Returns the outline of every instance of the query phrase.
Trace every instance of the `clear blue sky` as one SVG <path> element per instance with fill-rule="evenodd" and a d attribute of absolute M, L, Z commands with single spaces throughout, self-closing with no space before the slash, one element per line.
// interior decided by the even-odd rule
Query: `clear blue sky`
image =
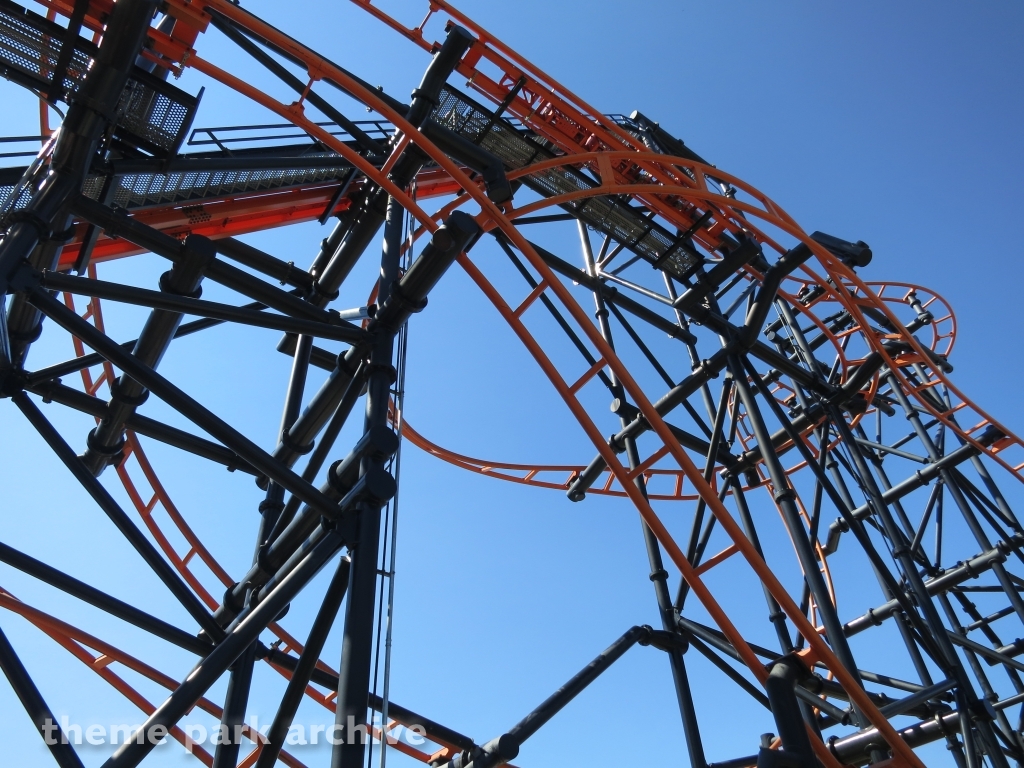
<path fill-rule="evenodd" d="M 1018 383 L 1024 373 L 1020 212 L 1024 203 L 1024 151 L 1019 140 L 1024 100 L 1024 9 L 1018 3 L 753 3 L 630 2 L 558 3 L 521 0 L 515 3 L 463 2 L 461 9 L 603 112 L 643 111 L 710 161 L 768 193 L 806 228 L 870 243 L 876 257 L 862 277 L 916 282 L 939 291 L 953 304 L 960 321 L 952 379 L 1017 433 L 1024 430 Z M 595 499 L 573 506 L 558 492 L 527 489 L 462 473 L 411 448 L 404 453 L 392 697 L 484 742 L 508 728 L 633 623 L 657 623 L 635 511 L 625 502 Z M 492 459 L 586 463 L 593 453 L 522 349 L 460 271 L 450 272 L 410 331 L 408 416 L 418 429 L 450 448 Z M 0 402 L 4 541 L 185 627 L 184 616 L 8 402 Z M 636 649 L 523 748 L 520 766 L 621 763 L 686 764 L 666 662 L 652 649 Z M 228 334 L 219 329 L 172 350 L 163 366 L 190 390 L 268 448 L 277 425 L 288 361 L 272 351 L 273 333 Z M 427 56 L 347 2 L 272 3 L 247 0 L 242 5 L 401 99 L 418 83 Z M 239 574 L 250 558 L 260 492 L 250 482 L 154 448 L 151 454 L 179 506 L 230 570 Z M 57 712 L 77 722 L 138 723 L 138 712 L 75 660 L 20 619 L 0 613 L 2 625 Z M 692 653 L 694 685 L 707 693 L 699 712 L 710 759 L 750 754 L 770 721 Z M 119 644 L 180 680 L 192 659 L 0 566 L 0 586 Z M 10 764 L 39 765 L 48 760 L 9 688 L 0 684 L 0 737 Z M 314 224 L 248 238 L 269 251 L 306 267 L 325 233 Z M 266 114 L 210 87 L 196 126 L 266 121 Z M 26 92 L 4 82 L 0 134 L 32 133 L 36 105 Z M 151 285 L 164 265 L 150 257 L 110 267 L 109 276 Z M 34 366 L 69 356 L 69 341 L 51 332 L 31 353 Z M 265 668 L 258 683 L 260 720 L 269 720 L 280 685 Z M 76 448 L 82 448 L 89 422 L 46 408 Z M 361 304 L 375 269 L 368 254 L 342 300 Z M 210 60 L 245 65 L 213 32 L 196 47 Z M 761 596 L 719 584 L 737 607 L 762 622 Z M 116 338 L 132 338 L 142 315 L 108 309 Z M 308 595 L 296 603 L 286 624 L 302 634 L 317 601 Z M 178 747 L 154 758 L 153 765 L 185 765 Z M 110 748 L 81 748 L 87 765 L 99 765 Z M 191 72 L 178 83 L 193 92 L 206 82 Z M 340 638 L 334 635 L 324 657 L 336 665 Z M 410 20 L 425 4 L 403 0 L 386 7 L 410 8 Z M 942 749 L 928 755 L 935 766 L 947 759 Z M 690 514 L 662 507 L 667 520 Z M 115 475 L 103 478 L 120 499 Z M 310 707 L 299 718 L 324 718 Z M 743 739 L 731 734 L 743 722 Z"/>

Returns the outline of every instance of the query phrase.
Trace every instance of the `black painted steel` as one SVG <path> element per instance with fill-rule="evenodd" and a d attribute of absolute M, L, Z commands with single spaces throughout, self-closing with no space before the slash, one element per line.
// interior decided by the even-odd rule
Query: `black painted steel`
<path fill-rule="evenodd" d="M 171 727 L 214 682 L 230 671 L 222 721 L 233 738 L 216 748 L 214 768 L 236 766 L 256 658 L 293 672 L 258 767 L 273 765 L 308 682 L 337 692 L 335 768 L 363 768 L 367 750 L 361 739 L 370 709 L 425 728 L 430 739 L 460 753 L 439 759 L 457 768 L 495 766 L 515 757 L 521 744 L 637 640 L 667 652 L 690 764 L 699 768 L 811 768 L 816 745 L 850 766 L 886 761 L 891 751 L 846 689 L 799 656 L 809 645 L 762 584 L 777 650 L 749 644 L 770 669 L 763 691 L 723 633 L 692 620 L 689 585 L 679 581 L 673 602 L 660 544 L 647 524 L 640 525 L 662 630 L 636 627 L 508 733 L 484 744 L 373 694 L 369 683 L 379 596 L 381 508 L 398 490 L 388 468 L 399 442 L 389 420 L 395 336 L 458 257 L 478 241 L 482 227 L 465 212 L 452 212 L 402 274 L 404 210 L 345 160 L 299 133 L 274 137 L 271 127 L 205 129 L 193 144 L 218 144 L 222 151 L 176 156 L 198 101 L 138 67 L 138 53 L 157 5 L 148 0 L 118 0 L 99 48 L 80 37 L 86 4 L 77 2 L 67 29 L 0 0 L 0 48 L 21 14 L 36 61 L 18 71 L 14 48 L 0 52 L 1 73 L 71 105 L 57 140 L 26 169 L 1 173 L 0 187 L 19 190 L 7 207 L 0 251 L 0 288 L 14 297 L 0 319 L 0 385 L 202 629 L 198 637 L 1 543 L 0 560 L 202 658 L 194 670 L 146 722 L 143 744 L 125 744 L 105 765 L 130 767 L 145 758 L 161 728 Z M 660 389 L 652 399 L 677 448 L 690 453 L 723 504 L 732 506 L 758 557 L 776 506 L 794 550 L 798 602 L 882 717 L 917 719 L 900 734 L 912 747 L 943 739 L 957 768 L 1024 766 L 1024 646 L 1017 638 L 1023 615 L 1024 530 L 989 470 L 1005 436 L 995 426 L 954 434 L 958 408 L 923 366 L 953 370 L 939 346 L 919 356 L 887 314 L 859 300 L 860 312 L 829 297 L 837 282 L 792 280 L 812 252 L 800 242 L 773 262 L 743 224 L 698 246 L 727 213 L 711 202 L 660 201 L 687 210 L 692 225 L 673 228 L 640 198 L 594 194 L 516 223 L 547 226 L 575 220 L 583 251 L 583 270 L 535 244 L 547 267 L 594 300 L 597 330 L 608 344 L 650 366 Z M 212 615 L 95 477 L 121 460 L 128 431 L 256 477 L 263 494 L 252 565 Z M 608 168 L 566 165 L 523 174 L 511 185 L 506 175 L 564 150 L 504 116 L 515 99 L 537 86 L 524 75 L 493 111 L 446 83 L 474 42 L 473 34 L 453 25 L 407 105 L 378 90 L 384 101 L 456 162 L 478 174 L 493 202 L 507 203 L 520 188 L 543 197 L 594 190 Z M 274 451 L 262 449 L 155 370 L 174 338 L 232 322 L 285 333 L 276 348 L 293 359 Z M 307 271 L 235 239 L 176 238 L 131 216 L 134 209 L 256 190 L 261 172 L 272 190 L 314 181 L 332 187 L 321 221 L 342 209 Z M 213 24 L 331 121 L 323 126 L 407 191 L 430 160 L 389 124 L 352 121 L 283 63 L 300 64 L 295 54 L 213 11 Z M 782 749 L 736 743 L 737 758 L 709 764 L 699 724 L 709 711 L 706 694 L 692 689 L 684 654 L 690 647 L 774 718 Z M 157 291 L 56 272 L 73 217 L 86 226 L 76 270 L 82 275 L 101 230 L 172 262 Z M 593 373 L 612 398 L 612 450 L 625 456 L 640 494 L 653 496 L 661 444 L 608 366 Z M 263 645 L 258 637 L 341 547 L 347 547 L 300 658 Z M 56 291 L 133 304 L 153 310 L 136 340 L 118 345 L 51 295 Z M 862 555 L 881 592 L 871 611 L 836 600 L 820 569 L 825 555 Z M 328 308 L 383 225 L 384 243 L 375 305 L 340 313 Z M 855 664 L 850 639 L 887 623 L 909 659 L 905 680 Z M 701 572 L 726 562 L 720 523 L 703 497 L 693 504 L 684 556 Z M 494 229 L 495 240 L 587 365 L 596 368 L 599 357 L 503 234 Z M 24 364 L 46 316 L 96 352 L 30 372 Z M 98 418 L 79 459 L 26 393 Z M 636 113 L 610 119 L 649 150 L 708 164 L 654 121 Z M 154 144 L 141 135 L 147 115 L 117 106 L 143 92 L 178 101 L 181 119 Z M 107 361 L 122 371 L 107 401 L 65 385 L 58 378 Z M 49 711 L 1 633 L 0 661 L 37 725 Z M 867 267 L 873 255 L 867 244 L 817 232 L 810 237 L 850 270 Z M 215 439 L 195 435 L 139 413 L 150 390 Z M 315 667 L 346 593 L 340 675 Z M 903 298 L 908 334 L 942 321 L 915 288 Z M 599 456 L 567 484 L 568 498 L 581 502 L 608 469 Z M 334 444 L 365 394 L 363 434 L 346 454 Z M 256 302 L 240 307 L 199 298 L 206 278 Z M 310 365 L 331 372 L 318 392 L 305 396 Z M 953 524 L 964 537 L 954 564 L 942 549 Z M 340 355 L 314 345 L 314 336 L 350 345 Z M 61 765 L 80 765 L 71 747 L 53 753 Z M 738 192 L 707 168 L 726 202 Z M 222 172 L 224 182 L 187 180 L 197 172 Z M 599 255 L 591 247 L 589 231 L 605 235 Z M 876 336 L 878 348 L 857 349 L 862 336 Z"/>
<path fill-rule="evenodd" d="M 397 437 L 389 428 L 383 427 L 367 431 L 346 458 L 335 463 L 328 472 L 328 480 L 321 489 L 327 498 L 338 501 L 339 508 L 333 510 L 327 520 L 328 524 L 346 524 L 341 507 L 364 498 L 383 502 L 392 497 L 395 491 L 394 479 L 378 466 L 360 476 L 359 469 L 364 456 L 382 459 L 393 454 L 397 449 Z M 214 615 L 223 624 L 229 622 L 242 610 L 247 590 L 251 588 L 264 588 L 272 576 L 280 572 L 309 542 L 318 540 L 327 531 L 322 513 L 316 508 L 305 506 L 278 531 L 271 529 L 266 542 L 262 544 L 256 563 L 245 577 L 226 593 L 224 602 Z"/>
<path fill-rule="evenodd" d="M 227 734 L 227 738 L 220 741 L 216 746 L 212 768 L 235 768 L 238 762 L 238 758 L 243 739 L 243 725 L 252 681 L 255 656 L 255 642 L 246 647 L 230 668 L 231 672 L 225 697 L 221 720 L 222 732 Z"/>
<path fill-rule="evenodd" d="M 108 405 L 108 412 L 94 430 L 89 433 L 86 452 L 82 457 L 83 462 L 96 476 L 109 464 L 118 462 L 125 442 L 123 435 L 125 421 L 148 396 L 146 389 L 134 379 L 123 377 L 111 385 L 111 399 Z M 161 292 L 181 297 L 198 296 L 201 290 L 200 285 L 206 266 L 215 256 L 209 240 L 200 236 L 190 235 L 184 243 L 184 258 L 160 277 Z M 183 316 L 167 307 L 155 307 L 147 321 L 132 352 L 133 356 L 146 365 L 155 369 L 168 348 Z M 86 283 L 99 282 L 80 278 L 65 278 Z M 46 276 L 44 272 L 43 279 L 45 285 Z"/>
<path fill-rule="evenodd" d="M 141 729 L 144 736 L 141 741 L 135 737 L 121 745 L 115 753 L 103 764 L 104 768 L 121 768 L 138 765 L 167 733 L 168 729 L 179 720 L 235 661 L 250 647 L 265 628 L 339 549 L 343 543 L 336 534 L 330 533 L 304 557 L 299 565 L 241 621 L 231 627 L 226 636 L 147 720 Z"/>
<path fill-rule="evenodd" d="M 8 293 L 13 274 L 27 258 L 34 268 L 55 268 L 70 220 L 67 202 L 78 192 L 104 132 L 109 126 L 128 81 L 130 73 L 156 9 L 156 0 L 127 0 L 116 5 L 108 22 L 107 31 L 84 80 L 73 97 L 55 145 L 48 172 L 39 181 L 35 192 L 24 209 L 20 211 L 0 243 L 0 296 Z M 8 338 L 12 341 L 10 353 L 4 357 L 21 366 L 31 343 L 39 333 L 40 315 L 21 297 L 16 297 L 12 303 L 6 322 Z"/>
<path fill-rule="evenodd" d="M 463 750 L 473 750 L 478 746 L 471 738 L 420 714 L 389 700 L 388 711 L 391 716 L 408 725 L 419 725 L 423 730 L 425 735 L 433 741 Z M 273 664 L 292 671 L 296 670 L 299 659 L 276 649 L 264 648 L 258 650 L 261 656 Z M 330 690 L 336 690 L 338 686 L 338 676 L 315 667 L 310 674 L 310 682 Z M 383 712 L 383 701 L 381 697 L 371 692 L 369 696 L 369 707 L 377 712 Z"/>
<path fill-rule="evenodd" d="M 328 588 L 300 656 L 296 664 L 271 726 L 266 735 L 266 741 L 256 764 L 256 768 L 272 768 L 276 763 L 288 732 L 326 641 L 328 634 L 331 630 L 348 586 L 351 560 L 342 558 Z"/>
<path fill-rule="evenodd" d="M 393 334 L 414 313 L 422 310 L 428 293 L 460 254 L 469 248 L 479 232 L 479 227 L 471 217 L 457 210 L 437 231 L 406 274 L 402 276 L 389 300 L 380 305 L 367 330 L 373 333 L 386 328 Z M 369 351 L 367 345 L 357 345 L 339 357 L 337 366 L 287 433 L 287 437 L 274 452 L 274 457 L 290 466 L 306 450 L 312 450 L 312 440 L 338 407 L 355 375 L 360 361 Z"/>
<path fill-rule="evenodd" d="M 183 243 L 126 215 L 80 195 L 70 200 L 70 207 L 75 214 L 103 228 L 109 236 L 120 237 L 173 262 L 181 261 L 185 256 Z M 229 264 L 216 260 L 207 264 L 205 270 L 206 277 L 286 315 L 330 324 L 334 319 L 331 313 L 318 308 L 296 296 Z"/>
<path fill-rule="evenodd" d="M 314 267 L 316 271 L 313 300 L 320 307 L 335 297 L 341 285 L 386 220 L 388 195 L 381 189 L 375 188 L 367 193 L 360 208 L 350 215 L 351 225 L 344 229 L 340 224 L 330 238 L 337 241 L 332 253 L 327 255 L 332 242 L 326 241 Z M 471 43 L 469 32 L 454 26 L 429 66 L 419 87 L 415 90 L 406 117 L 415 126 L 419 127 L 427 118 L 431 109 L 435 106 L 443 84 Z M 287 434 L 291 446 L 311 446 L 315 437 L 338 405 L 355 371 L 351 356 L 339 357 L 337 367 Z M 397 160 L 389 174 L 389 179 L 400 187 L 408 186 L 427 158 L 413 144 Z M 275 452 L 275 456 L 290 466 L 300 453 L 283 441 Z"/>
<path fill-rule="evenodd" d="M 212 649 L 209 643 L 102 591 L 68 575 L 5 544 L 0 543 L 0 561 L 55 587 L 133 625 L 138 627 L 177 646 L 202 656 Z"/>
<path fill-rule="evenodd" d="M 652 630 L 646 626 L 637 626 L 630 629 L 590 663 L 507 732 L 491 740 L 471 753 L 461 753 L 445 764 L 447 768 L 491 768 L 508 762 L 518 755 L 521 745 L 595 680 L 636 643 L 647 644 L 651 642 Z"/>
<path fill-rule="evenodd" d="M 219 638 L 221 633 L 212 616 L 146 537 L 141 532 L 108 492 L 93 475 L 25 393 L 17 393 L 11 398 L 14 402 L 58 457 L 89 493 L 93 499 L 198 624 L 213 637 Z"/>
<path fill-rule="evenodd" d="M 254 475 L 261 474 L 230 450 L 216 443 L 163 423 L 136 413 L 126 418 L 125 425 L 129 430 L 223 465 L 230 471 L 238 470 Z M 44 402 L 55 402 L 102 419 L 107 413 L 107 404 L 98 398 L 62 384 L 56 379 L 28 385 L 24 389 L 40 396 Z"/>
<path fill-rule="evenodd" d="M 253 466 L 303 499 L 329 515 L 333 506 L 313 487 L 264 452 L 257 446 L 154 371 L 123 351 L 119 346 L 50 296 L 41 288 L 31 290 L 31 301 L 59 325 L 80 338 L 87 344 L 192 421 L 218 439 Z"/>
<path fill-rule="evenodd" d="M 83 768 L 83 764 L 53 715 L 31 677 L 4 633 L 0 628 L 0 666 L 23 706 L 60 768 Z"/>
<path fill-rule="evenodd" d="M 795 687 L 799 678 L 807 675 L 808 671 L 797 657 L 789 656 L 778 659 L 771 665 L 765 687 L 782 744 L 783 759 L 788 756 L 794 758 L 795 768 L 815 768 L 818 764 L 812 749 L 803 718 L 795 693 Z M 758 768 L 764 768 L 773 765 L 778 758 L 770 754 L 771 750 L 762 749 L 758 761 Z"/>
<path fill-rule="evenodd" d="M 756 336 L 759 328 L 763 326 L 766 317 L 782 279 L 810 257 L 810 251 L 805 247 L 798 247 L 789 252 L 770 268 L 766 274 L 756 301 L 749 311 L 744 324 L 741 328 L 736 328 L 725 322 L 717 324 L 718 328 L 729 333 L 731 340 L 724 348 L 702 363 L 699 369 L 674 387 L 653 405 L 662 417 L 667 414 L 693 394 L 727 365 L 730 353 L 744 351 L 756 345 Z M 607 466 L 602 457 L 596 457 L 570 486 L 567 495 L 571 501 L 583 500 L 586 491 L 604 471 Z M 625 438 L 636 438 L 649 429 L 645 420 L 637 418 L 610 440 L 610 444 L 619 451 Z M 716 314 L 706 307 L 698 306 L 700 312 L 693 312 L 695 318 L 708 323 Z M 549 261 L 550 267 L 558 268 Z"/>
<path fill-rule="evenodd" d="M 683 654 L 671 649 L 667 654 L 673 679 L 691 766 L 695 768 L 705 768 L 707 763 Z M 661 546 L 645 521 L 641 519 L 640 523 L 650 566 L 650 575 L 664 631 L 678 632 L 674 608 L 667 585 L 668 573 L 664 568 Z M 594 294 L 595 312 L 602 335 L 614 350 L 614 345 L 607 306 L 601 293 L 597 290 Z M 585 266 L 588 275 L 596 275 L 597 268 L 587 228 L 582 222 L 578 222 Z M 640 465 L 639 452 L 635 440 L 629 437 L 625 442 L 625 448 L 631 471 Z M 624 401 L 625 395 L 621 385 L 611 376 L 608 383 L 611 394 L 620 402 Z M 647 493 L 646 484 L 642 475 L 638 475 L 634 481 L 639 491 L 646 497 Z M 627 419 L 620 413 L 621 427 L 627 426 Z M 714 448 L 709 448 L 711 453 L 715 453 Z"/>
<path fill-rule="evenodd" d="M 26 381 L 31 385 L 44 382 L 87 369 L 100 364 L 104 361 L 103 357 L 95 353 L 88 353 L 81 356 L 25 374 Z M 176 331 L 173 338 L 181 338 L 205 329 L 217 326 L 224 321 L 204 319 L 180 325 Z M 138 340 L 137 339 L 121 343 L 121 347 L 129 351 L 134 347 Z M 251 303 L 241 308 L 250 309 L 261 309 L 263 305 L 256 303 Z"/>
<path fill-rule="evenodd" d="M 160 316 L 189 314 L 217 320 L 312 336 L 349 343 L 366 340 L 367 333 L 333 314 L 326 315 L 327 322 L 310 320 L 207 301 L 188 295 L 170 295 L 165 293 L 51 272 L 42 272 L 39 283 L 47 288 L 153 308 L 166 314 Z M 138 355 L 139 341 L 133 354 L 145 361 L 158 355 Z M 140 339 L 141 343 L 151 344 L 152 339 Z M 173 326 L 166 330 L 173 334 Z"/>
<path fill-rule="evenodd" d="M 358 541 L 350 549 L 352 564 L 349 579 L 336 703 L 335 728 L 342 738 L 332 747 L 332 768 L 360 768 L 364 760 L 366 736 L 364 725 L 368 706 L 373 645 L 373 628 L 376 611 L 376 590 L 380 565 L 380 531 L 382 519 L 379 504 L 365 503 L 358 508 Z M 382 323 L 375 335 L 369 355 L 364 424 L 365 433 L 389 431 L 388 416 L 392 384 L 395 380 L 394 346 L 397 329 Z M 382 310 L 378 317 L 387 316 L 389 302 L 402 296 L 398 283 L 404 223 L 404 209 L 392 198 L 388 199 L 378 285 Z M 335 468 L 334 477 L 356 477 L 385 470 L 383 457 L 363 453 L 356 468 L 355 462 Z"/>

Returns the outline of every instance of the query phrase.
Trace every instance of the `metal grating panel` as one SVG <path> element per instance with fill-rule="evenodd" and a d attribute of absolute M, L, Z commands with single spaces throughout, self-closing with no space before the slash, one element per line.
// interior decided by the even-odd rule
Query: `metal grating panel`
<path fill-rule="evenodd" d="M 172 156 L 177 153 L 194 116 L 198 103 L 198 99 L 137 68 L 122 94 L 118 107 L 117 126 L 118 138 L 157 155 Z"/>
<path fill-rule="evenodd" d="M 7 0 L 0 0 L 0 75 L 29 88 L 65 101 L 69 100 L 82 84 L 91 60 L 97 49 L 93 43 L 76 35 L 72 37 L 68 30 Z M 160 157 L 169 157 L 176 154 L 195 113 L 198 99 L 135 66 L 118 105 L 115 137 L 132 147 Z M 53 89 L 52 82 L 65 41 L 72 46 L 70 62 L 62 75 L 63 89 Z"/>
<path fill-rule="evenodd" d="M 111 204 L 127 209 L 161 205 L 171 205 L 246 193 L 326 182 L 339 181 L 351 167 L 336 155 L 324 155 L 325 163 L 323 167 L 292 170 L 205 171 L 172 172 L 165 174 L 139 173 L 119 176 Z M 82 192 L 92 199 L 99 199 L 105 178 L 97 176 L 87 179 Z"/>
<path fill-rule="evenodd" d="M 625 244 L 626 248 L 677 277 L 683 277 L 699 263 L 698 255 L 687 250 L 684 243 L 659 224 L 649 219 L 646 209 L 633 207 L 621 200 L 610 196 L 598 196 L 568 202 L 560 206 L 594 228 Z M 534 135 L 520 132 L 506 120 L 496 119 L 473 100 L 446 85 L 431 118 L 437 123 L 455 131 L 502 159 L 509 170 L 524 168 L 534 162 L 556 156 Z M 537 172 L 522 179 L 527 186 L 546 198 L 594 188 L 596 183 L 578 170 L 568 167 L 558 167 Z"/>
<path fill-rule="evenodd" d="M 67 30 L 55 23 L 5 0 L 0 0 L 0 74 L 23 85 L 40 89 L 45 92 L 49 90 Z M 96 48 L 91 42 L 77 37 L 67 70 L 63 73 L 63 88 L 67 94 L 75 91 L 83 79 Z"/>
<path fill-rule="evenodd" d="M 9 185 L 0 185 L 0 214 L 6 213 L 26 207 L 31 197 L 31 189 L 27 187 L 18 188 L 16 184 Z"/>

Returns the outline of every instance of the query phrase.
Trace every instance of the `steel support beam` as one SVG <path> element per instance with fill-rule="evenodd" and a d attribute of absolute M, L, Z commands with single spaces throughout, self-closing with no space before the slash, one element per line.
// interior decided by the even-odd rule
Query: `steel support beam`
<path fill-rule="evenodd" d="M 493 768 L 508 762 L 516 757 L 522 744 L 535 733 L 634 645 L 639 642 L 643 645 L 654 644 L 655 631 L 646 626 L 634 626 L 553 694 L 503 735 L 493 739 L 471 753 L 461 753 L 445 764 L 443 768 Z M 670 636 L 669 632 L 660 632 L 661 636 Z"/>
<path fill-rule="evenodd" d="M 218 638 L 223 634 L 211 615 L 187 585 L 160 554 L 149 540 L 135 525 L 100 482 L 92 474 L 26 394 L 20 392 L 11 397 L 13 401 L 69 470 L 170 591 L 200 626 L 214 638 Z"/>
<path fill-rule="evenodd" d="M 342 651 L 337 692 L 335 727 L 342 737 L 332 750 L 332 768 L 361 768 L 364 761 L 367 714 L 373 646 L 373 634 L 380 553 L 379 540 L 381 521 L 380 505 L 363 504 L 358 512 L 358 542 L 350 548 L 352 563 L 342 642 Z M 383 328 L 377 333 L 370 351 L 364 423 L 364 431 L 387 429 L 391 386 L 397 376 L 393 363 L 395 333 L 398 329 Z M 384 306 L 391 297 L 399 274 L 404 223 L 404 209 L 389 197 L 377 291 Z M 384 461 L 371 455 L 360 460 L 359 474 L 375 470 L 384 471 Z"/>
<path fill-rule="evenodd" d="M 322 604 L 317 614 L 301 654 L 294 669 L 270 728 L 256 764 L 256 768 L 274 768 L 290 727 L 333 625 L 348 587 L 351 559 L 342 558 L 328 588 Z"/>
<path fill-rule="evenodd" d="M 122 744 L 104 764 L 102 768 L 127 768 L 137 766 L 221 676 L 256 640 L 281 611 L 334 555 L 342 545 L 340 537 L 332 532 L 325 536 L 277 586 L 259 602 L 243 620 L 232 626 L 226 636 L 195 669 L 146 720 L 139 734 Z"/>
<path fill-rule="evenodd" d="M 0 628 L 0 666 L 23 706 L 39 732 L 54 759 L 61 768 L 84 768 L 83 763 L 57 722 L 31 677 L 4 633 Z"/>

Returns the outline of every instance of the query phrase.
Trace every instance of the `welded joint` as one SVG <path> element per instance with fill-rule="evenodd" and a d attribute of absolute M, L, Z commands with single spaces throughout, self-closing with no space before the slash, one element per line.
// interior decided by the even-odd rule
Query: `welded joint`
<path fill-rule="evenodd" d="M 979 454 L 979 449 L 972 443 L 965 444 L 941 457 L 928 465 L 914 472 L 909 478 L 883 492 L 877 501 L 885 505 L 896 502 L 913 491 L 930 484 L 933 480 L 943 482 L 942 473 Z M 850 522 L 842 517 L 834 521 L 830 526 L 825 548 L 826 554 L 832 554 L 837 551 L 842 533 L 850 531 Z M 990 424 L 975 440 L 984 449 L 1006 436 L 996 425 Z M 875 511 L 869 502 L 851 511 L 850 516 L 855 521 L 864 519 Z M 911 412 L 908 419 L 915 413 Z"/>
<path fill-rule="evenodd" d="M 167 271 L 161 274 L 159 281 L 159 287 L 161 291 L 189 298 L 199 299 L 202 292 L 201 281 L 211 263 L 216 259 L 217 251 L 213 241 L 202 235 L 190 234 L 182 241 L 181 258 Z"/>
<path fill-rule="evenodd" d="M 401 280 L 394 280 L 391 285 L 389 296 L 383 308 L 387 309 L 388 313 L 394 313 L 399 316 L 406 318 L 410 315 L 422 312 L 428 304 L 428 297 L 424 296 L 418 299 L 409 297 L 403 290 Z M 383 313 L 379 313 L 376 317 L 388 317 Z M 387 328 L 393 333 L 398 329 Z M 381 323 L 377 323 L 378 329 Z"/>
<path fill-rule="evenodd" d="M 817 768 L 817 763 L 798 703 L 796 688 L 814 674 L 795 653 L 790 653 L 773 660 L 764 666 L 769 674 L 764 684 L 783 747 L 777 751 L 762 747 L 758 755 L 758 768 Z"/>
<path fill-rule="evenodd" d="M 353 509 L 357 503 L 364 503 L 381 506 L 393 497 L 397 490 L 397 483 L 394 477 L 382 467 L 376 466 L 371 466 L 360 477 L 356 483 L 343 498 L 339 505 L 340 511 L 337 517 L 342 517 L 346 511 Z"/>
<path fill-rule="evenodd" d="M 642 632 L 637 640 L 637 644 L 644 647 L 651 647 L 669 653 L 685 654 L 689 649 L 689 640 L 684 633 L 665 630 L 656 630 L 646 624 L 641 627 Z M 654 580 L 656 574 L 652 574 L 651 579 Z"/>
<path fill-rule="evenodd" d="M 34 211 L 27 209 L 8 211 L 0 217 L 0 233 L 5 234 L 10 227 L 18 223 L 27 223 L 35 229 L 40 243 L 49 242 L 67 243 L 75 237 L 75 227 L 71 226 L 63 230 L 54 230 L 48 222 Z"/>
<path fill-rule="evenodd" d="M 384 425 L 375 425 L 368 429 L 345 458 L 337 461 L 330 468 L 327 474 L 329 486 L 340 498 L 347 498 L 359 480 L 361 464 L 367 460 L 376 464 L 385 460 L 396 453 L 399 445 L 398 435 Z M 366 481 L 372 484 L 377 481 Z"/>
<path fill-rule="evenodd" d="M 319 526 L 306 541 L 314 540 L 318 533 L 333 533 L 349 546 L 354 546 L 358 538 L 358 521 L 361 505 L 367 504 L 381 506 L 394 496 L 397 490 L 397 480 L 378 463 L 397 452 L 399 438 L 391 429 L 378 425 L 366 431 L 346 458 L 335 462 L 327 473 L 328 483 L 323 490 L 333 500 L 338 500 L 330 515 L 321 515 Z M 276 575 L 280 569 L 267 562 L 273 541 L 260 546 L 257 552 L 255 570 L 247 574 L 246 581 L 237 583 L 228 588 L 217 616 L 220 621 L 230 621 L 242 611 L 245 591 L 253 585 L 262 584 Z M 360 466 L 366 458 L 374 461 L 360 477 Z"/>

